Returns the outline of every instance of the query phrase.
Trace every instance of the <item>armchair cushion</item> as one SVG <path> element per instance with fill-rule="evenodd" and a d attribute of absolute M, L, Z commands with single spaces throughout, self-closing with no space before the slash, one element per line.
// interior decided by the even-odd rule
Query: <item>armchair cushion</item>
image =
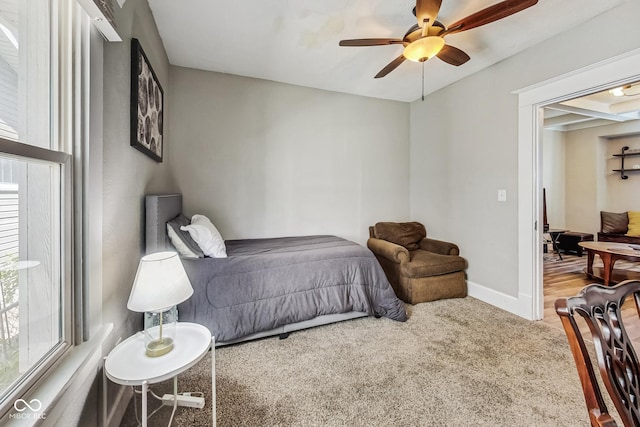
<path fill-rule="evenodd" d="M 421 250 L 411 251 L 411 258 L 410 262 L 401 264 L 401 270 L 403 275 L 410 278 L 415 278 L 433 276 L 437 276 L 464 270 L 468 267 L 465 259 L 458 256 L 444 255 Z"/>
<path fill-rule="evenodd" d="M 402 223 L 388 222 L 379 222 L 374 225 L 374 233 L 376 238 L 388 241 L 404 247 L 409 250 L 414 250 L 419 248 L 419 242 L 426 237 L 426 230 L 424 226 L 417 222 L 406 222 Z"/>

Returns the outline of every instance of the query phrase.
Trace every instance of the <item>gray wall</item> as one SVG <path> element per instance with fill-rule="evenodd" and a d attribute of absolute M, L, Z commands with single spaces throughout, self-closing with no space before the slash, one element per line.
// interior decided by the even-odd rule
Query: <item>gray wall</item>
<path fill-rule="evenodd" d="M 171 107 L 169 149 L 171 167 L 184 197 L 185 211 L 189 214 L 202 213 L 210 217 L 226 239 L 312 234 L 335 234 L 364 244 L 368 236 L 368 226 L 382 220 L 405 220 L 409 218 L 409 104 L 336 93 L 267 81 L 171 66 L 170 83 Z"/>
<path fill-rule="evenodd" d="M 122 9 L 115 7 L 117 29 L 123 41 L 116 43 L 104 42 L 103 85 L 103 149 L 102 236 L 102 309 L 103 323 L 113 323 L 113 331 L 104 348 L 107 353 L 121 339 L 125 339 L 142 328 L 142 314 L 129 311 L 126 306 L 139 261 L 144 251 L 144 195 L 150 193 L 177 191 L 168 164 L 171 155 L 164 150 L 164 163 L 158 163 L 130 146 L 130 72 L 131 38 L 138 38 L 164 90 L 164 101 L 165 117 L 169 114 L 169 63 L 147 1 L 126 1 Z M 94 425 L 102 399 L 97 398 L 98 389 L 94 385 L 82 414 L 80 425 Z M 109 396 L 115 396 L 120 387 L 109 383 Z M 164 126 L 165 136 L 170 125 L 165 121 Z M 110 399 L 109 408 L 118 403 Z"/>
<path fill-rule="evenodd" d="M 168 91 L 169 79 L 169 63 L 150 10 L 146 1 L 127 1 L 122 9 L 116 7 L 116 23 L 119 33 L 124 41 L 120 43 L 105 43 L 104 54 L 104 102 L 103 233 L 103 321 L 114 324 L 113 341 L 126 338 L 134 332 L 141 329 L 141 315 L 129 311 L 126 306 L 138 263 L 144 248 L 143 232 L 144 228 L 144 194 L 154 192 L 175 191 L 168 164 L 170 155 L 165 152 L 164 163 L 158 163 L 130 146 L 129 122 L 130 86 L 130 39 L 134 37 L 139 39 L 164 89 L 165 95 L 165 114 L 169 113 Z M 168 126 L 165 122 L 165 133 Z"/>
<path fill-rule="evenodd" d="M 468 277 L 470 281 L 503 294 L 515 297 L 518 292 L 518 237 L 517 182 L 518 100 L 513 91 L 599 61 L 640 47 L 640 29 L 634 17 L 640 16 L 640 1 L 628 2 L 581 25 L 428 96 L 424 100 L 411 103 L 411 217 L 425 223 L 431 235 L 452 240 L 460 245 L 462 254 L 469 260 Z M 500 187 L 508 190 L 508 202 L 497 202 L 497 191 Z M 593 29 L 607 28 L 606 35 Z"/>

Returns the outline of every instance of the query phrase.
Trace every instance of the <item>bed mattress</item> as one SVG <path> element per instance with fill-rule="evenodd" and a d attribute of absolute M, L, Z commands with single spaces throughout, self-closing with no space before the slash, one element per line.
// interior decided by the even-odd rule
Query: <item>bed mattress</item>
<path fill-rule="evenodd" d="M 228 258 L 183 259 L 183 263 L 194 289 L 194 295 L 178 307 L 180 321 L 195 322 L 207 326 L 218 341 L 228 341 L 293 323 L 306 321 L 319 316 L 357 311 L 400 321 L 406 321 L 405 304 L 397 298 L 376 258 L 368 249 L 356 243 L 334 236 L 303 236 L 262 239 L 228 240 L 226 244 Z"/>

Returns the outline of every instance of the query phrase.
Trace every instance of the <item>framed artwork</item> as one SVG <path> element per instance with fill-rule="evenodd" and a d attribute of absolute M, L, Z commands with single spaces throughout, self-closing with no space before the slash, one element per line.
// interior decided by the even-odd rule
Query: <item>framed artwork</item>
<path fill-rule="evenodd" d="M 162 162 L 163 156 L 163 104 L 164 96 L 162 87 L 151 65 L 138 40 L 134 38 L 131 43 L 131 145 L 158 162 Z"/>

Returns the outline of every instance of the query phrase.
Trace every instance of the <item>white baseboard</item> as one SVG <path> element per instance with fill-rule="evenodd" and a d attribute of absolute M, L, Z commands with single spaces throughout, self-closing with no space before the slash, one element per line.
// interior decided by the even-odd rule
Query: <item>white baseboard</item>
<path fill-rule="evenodd" d="M 522 316 L 520 312 L 520 304 L 517 298 L 473 282 L 467 280 L 468 295 L 499 308 L 517 315 Z"/>
<path fill-rule="evenodd" d="M 534 316 L 533 308 L 533 300 L 531 296 L 523 293 L 519 293 L 518 300 L 518 311 L 516 314 L 528 320 L 540 320 L 543 318 L 539 316 Z"/>

